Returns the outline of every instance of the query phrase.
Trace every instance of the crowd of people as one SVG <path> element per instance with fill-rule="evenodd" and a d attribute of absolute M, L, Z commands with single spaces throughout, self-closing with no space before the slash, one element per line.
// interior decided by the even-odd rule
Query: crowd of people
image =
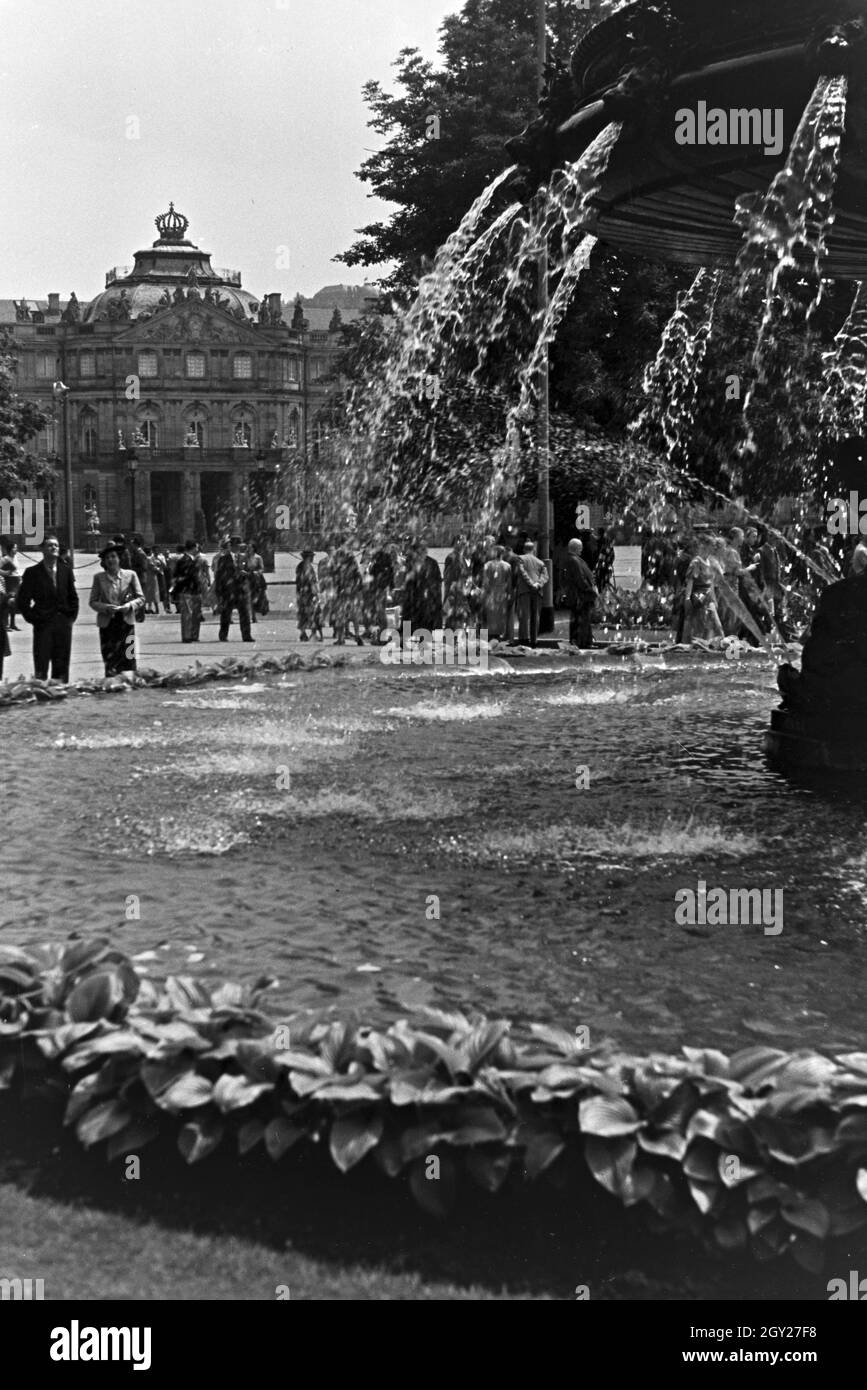
<path fill-rule="evenodd" d="M 679 542 L 673 565 L 673 638 L 679 643 L 735 636 L 758 646 L 765 636 L 776 630 L 787 641 L 790 635 L 786 617 L 779 551 L 768 535 L 751 526 L 745 529 L 733 527 L 725 538 L 711 533 L 693 535 Z"/>
<path fill-rule="evenodd" d="M 183 643 L 198 642 L 205 609 L 209 606 L 219 622 L 218 640 L 227 642 L 233 614 L 237 612 L 242 641 L 254 642 L 250 626 L 269 611 L 264 563 L 253 542 L 244 543 L 238 534 L 226 538 L 221 545 L 212 570 L 197 541 L 189 540 L 177 555 L 145 545 L 142 536 L 117 534 L 98 553 L 101 570 L 93 577 L 88 606 L 95 612 L 105 673 L 109 677 L 137 669 L 136 624 L 161 611 L 179 613 Z M 10 648 L 8 631 L 17 631 L 16 615 L 32 628 L 35 678 L 68 682 L 73 628 L 80 610 L 69 552 L 54 535 L 47 535 L 42 544 L 42 562 L 23 568 L 15 540 L 4 539 L 0 575 L 0 680 Z"/>
<path fill-rule="evenodd" d="M 457 534 L 441 568 L 422 540 L 406 546 L 386 545 L 365 554 L 361 564 L 343 536 L 334 537 L 316 566 L 314 550 L 304 550 L 295 574 L 299 641 L 324 640 L 324 628 L 330 625 L 334 640 L 342 646 L 349 637 L 359 645 L 382 642 L 389 627 L 388 610 L 399 610 L 401 627 L 407 623 L 412 631 L 486 631 L 489 638 L 536 647 L 540 616 L 548 569 L 537 554 L 534 540 L 506 532 L 499 541 L 492 535 L 473 545 L 466 534 Z M 570 637 L 577 646 L 592 646 L 591 617 L 598 595 L 593 573 L 582 558 L 582 541 L 571 540 L 565 568 L 564 591 L 572 619 Z"/>

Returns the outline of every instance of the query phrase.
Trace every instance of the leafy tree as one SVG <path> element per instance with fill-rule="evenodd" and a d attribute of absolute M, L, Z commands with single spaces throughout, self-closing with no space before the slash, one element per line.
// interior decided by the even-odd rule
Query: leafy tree
<path fill-rule="evenodd" d="M 35 403 L 20 397 L 16 388 L 17 359 L 12 335 L 5 329 L 0 331 L 0 493 L 8 498 L 24 489 L 32 487 L 42 488 L 54 482 L 55 470 L 43 459 L 37 459 L 25 446 L 47 425 L 49 416 Z"/>

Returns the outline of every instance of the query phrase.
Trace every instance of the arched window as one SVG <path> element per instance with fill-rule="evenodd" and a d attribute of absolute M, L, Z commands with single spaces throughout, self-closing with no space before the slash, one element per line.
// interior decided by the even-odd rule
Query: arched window
<path fill-rule="evenodd" d="M 233 377 L 236 379 L 248 379 L 252 378 L 252 356 L 248 353 L 236 353 L 233 359 Z"/>
<path fill-rule="evenodd" d="M 293 409 L 289 416 L 288 423 L 287 444 L 292 447 L 297 447 L 299 443 L 300 431 L 300 417 L 298 409 Z"/>
<path fill-rule="evenodd" d="M 324 457 L 328 439 L 328 429 L 325 423 L 318 419 L 313 423 L 312 434 L 312 447 L 311 452 L 314 460 L 318 460 Z"/>
<path fill-rule="evenodd" d="M 97 487 L 91 484 L 86 484 L 83 489 L 83 506 L 85 513 L 89 512 L 92 508 L 98 510 L 98 492 Z"/>
<path fill-rule="evenodd" d="M 191 411 L 187 416 L 185 422 L 185 434 L 184 441 L 185 447 L 204 447 L 205 441 L 205 428 L 206 420 L 204 412 L 198 408 Z"/>
<path fill-rule="evenodd" d="M 145 350 L 138 353 L 138 374 L 140 378 L 155 378 L 158 374 L 158 365 L 157 352 L 150 350 Z M 204 375 L 203 369 L 198 375 Z"/>
<path fill-rule="evenodd" d="M 205 354 L 201 352 L 188 352 L 186 355 L 186 376 L 189 378 L 204 378 L 205 374 Z"/>
<path fill-rule="evenodd" d="M 254 435 L 254 418 L 252 412 L 244 407 L 233 413 L 233 447 L 252 448 Z"/>
<path fill-rule="evenodd" d="M 154 449 L 158 446 L 159 430 L 159 417 L 156 408 L 147 403 L 136 420 L 136 428 L 133 435 L 133 444 L 138 447 L 144 447 Z"/>
<path fill-rule="evenodd" d="M 96 412 L 89 408 L 85 408 L 81 412 L 79 419 L 80 443 L 80 451 L 85 457 L 92 458 L 96 456 L 98 444 L 97 417 Z"/>

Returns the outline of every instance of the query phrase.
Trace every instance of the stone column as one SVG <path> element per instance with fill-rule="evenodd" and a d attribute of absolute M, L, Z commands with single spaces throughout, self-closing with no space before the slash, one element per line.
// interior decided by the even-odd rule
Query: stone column
<path fill-rule="evenodd" d="M 185 539 L 194 535 L 195 527 L 195 515 L 196 507 L 200 506 L 201 500 L 199 470 L 184 469 L 183 473 L 181 506 L 182 528 Z"/>
<path fill-rule="evenodd" d="M 151 482 L 151 469 L 139 467 L 136 473 L 136 529 L 147 537 L 152 533 Z"/>

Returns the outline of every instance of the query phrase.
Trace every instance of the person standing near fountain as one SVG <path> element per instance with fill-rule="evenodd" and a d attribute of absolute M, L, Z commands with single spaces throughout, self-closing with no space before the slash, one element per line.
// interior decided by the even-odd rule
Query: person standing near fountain
<path fill-rule="evenodd" d="M 37 679 L 47 680 L 50 665 L 52 678 L 68 684 L 73 625 L 78 617 L 79 605 L 72 568 L 60 558 L 60 545 L 56 536 L 47 535 L 42 543 L 43 561 L 28 568 L 23 575 L 19 592 L 18 612 L 33 628 L 33 649 L 34 671 Z"/>
<path fill-rule="evenodd" d="M 207 561 L 203 575 L 198 543 L 194 540 L 188 540 L 184 547 L 184 552 L 175 569 L 175 577 L 171 592 L 172 600 L 177 604 L 181 621 L 181 639 L 183 643 L 199 642 L 203 603 L 208 591 Z"/>
<path fill-rule="evenodd" d="M 337 542 L 330 568 L 333 587 L 332 620 L 336 643 L 344 646 L 349 627 L 354 627 L 354 638 L 357 645 L 364 645 L 360 633 L 360 626 L 362 619 L 363 591 L 363 579 L 357 559 L 341 536 Z"/>
<path fill-rule="evenodd" d="M 7 604 L 4 621 L 4 626 L 8 625 L 9 630 L 18 630 L 15 622 L 16 600 L 21 580 L 21 576 L 19 571 L 18 550 L 17 543 L 11 538 L 7 538 L 2 541 L 3 558 L 0 562 L 0 575 L 4 579 Z"/>
<path fill-rule="evenodd" d="M 489 558 L 484 567 L 482 582 L 482 625 L 487 631 L 488 637 L 508 640 L 510 636 L 509 616 L 513 598 L 513 585 L 512 568 L 505 559 L 505 546 L 492 544 L 488 551 Z"/>
<path fill-rule="evenodd" d="M 97 613 L 101 653 L 107 678 L 125 671 L 136 671 L 135 628 L 136 610 L 145 604 L 145 597 L 137 575 L 134 571 L 121 568 L 119 551 L 116 545 L 110 544 L 99 553 L 103 573 L 94 576 L 89 601 L 90 608 Z"/>
<path fill-rule="evenodd" d="M 537 644 L 539 619 L 541 610 L 541 603 L 548 573 L 546 564 L 537 557 L 535 542 L 527 540 L 524 545 L 524 552 L 517 564 L 516 597 L 519 628 L 519 644 L 535 648 Z"/>
<path fill-rule="evenodd" d="M 583 545 L 581 539 L 575 538 L 568 543 L 568 554 L 564 570 L 564 586 L 565 602 L 570 611 L 570 644 L 581 649 L 593 648 L 593 639 L 591 619 L 594 605 L 598 596 L 592 571 L 582 557 Z"/>
<path fill-rule="evenodd" d="M 11 651 L 7 632 L 6 621 L 8 606 L 8 599 L 5 580 L 1 571 L 0 573 L 0 681 L 2 681 L 5 656 L 10 655 Z"/>
<path fill-rule="evenodd" d="M 242 538 L 238 535 L 232 535 L 226 549 L 222 550 L 216 562 L 214 584 L 215 596 L 220 616 L 219 641 L 227 641 L 232 612 L 237 609 L 242 639 L 245 643 L 255 641 L 251 633 L 250 592 L 250 581 L 246 566 Z"/>
<path fill-rule="evenodd" d="M 709 541 L 706 545 L 704 554 L 697 552 L 691 561 L 686 573 L 684 593 L 684 619 L 682 641 L 688 643 L 695 639 L 706 641 L 716 638 L 723 638 L 725 634 L 718 611 L 715 588 L 715 578 L 722 575 L 722 567 L 713 554 L 713 542 Z"/>
<path fill-rule="evenodd" d="M 421 540 L 407 556 L 407 566 L 402 611 L 402 622 L 410 624 L 411 630 L 422 629 L 430 633 L 442 629 L 442 589 L 440 568 L 436 561 L 428 555 L 427 545 Z"/>
<path fill-rule="evenodd" d="M 443 582 L 444 586 L 443 617 L 444 625 L 451 630 L 465 630 L 470 620 L 470 592 L 473 587 L 472 563 L 468 554 L 468 545 L 466 537 L 460 534 L 454 537 L 452 549 L 446 557 L 443 566 Z"/>
<path fill-rule="evenodd" d="M 297 620 L 299 631 L 299 640 L 303 642 L 308 640 L 308 631 L 320 641 L 323 641 L 322 618 L 319 597 L 319 588 L 316 570 L 313 563 L 315 552 L 311 549 L 306 549 L 301 551 L 301 560 L 295 571 Z"/>

